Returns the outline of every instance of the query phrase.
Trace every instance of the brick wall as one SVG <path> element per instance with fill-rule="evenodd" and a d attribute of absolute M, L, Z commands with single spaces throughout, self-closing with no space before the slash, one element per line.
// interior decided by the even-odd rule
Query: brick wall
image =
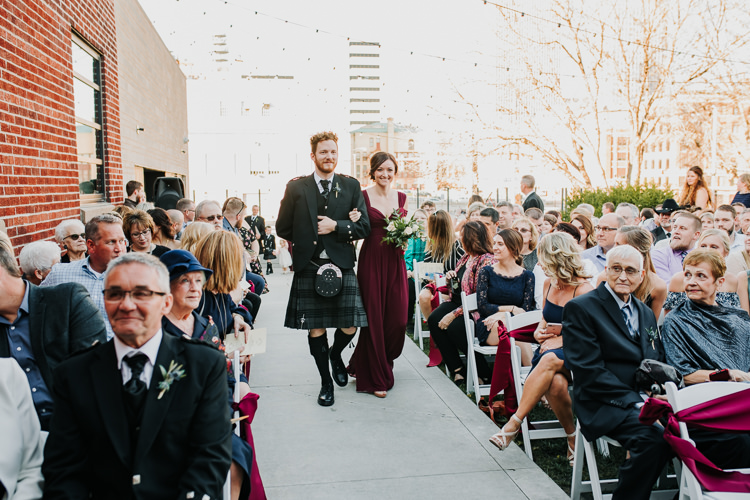
<path fill-rule="evenodd" d="M 72 31 L 76 32 L 102 55 L 102 79 L 105 99 L 103 131 L 106 202 L 117 204 L 123 201 L 123 180 L 121 163 L 118 70 L 114 0 L 4 0 L 0 14 L 0 216 L 14 245 L 18 248 L 31 241 L 53 237 L 54 227 L 64 219 L 81 217 L 81 208 L 76 150 L 71 43 Z"/>

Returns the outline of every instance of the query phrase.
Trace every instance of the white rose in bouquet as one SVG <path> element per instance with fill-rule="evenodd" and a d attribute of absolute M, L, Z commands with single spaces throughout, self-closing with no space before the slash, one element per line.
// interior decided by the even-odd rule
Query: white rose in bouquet
<path fill-rule="evenodd" d="M 404 234 L 409 235 L 410 235 L 414 232 L 412 228 L 413 227 L 407 226 L 404 231 Z"/>
<path fill-rule="evenodd" d="M 387 227 L 386 226 L 387 231 L 391 231 L 395 230 L 395 226 L 393 222 L 390 222 Z"/>

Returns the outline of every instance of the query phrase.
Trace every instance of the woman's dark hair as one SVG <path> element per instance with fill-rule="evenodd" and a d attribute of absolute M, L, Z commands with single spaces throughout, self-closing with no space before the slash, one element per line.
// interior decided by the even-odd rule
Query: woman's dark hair
<path fill-rule="evenodd" d="M 397 162 L 395 158 L 392 154 L 386 152 L 380 151 L 372 155 L 370 159 L 370 178 L 374 181 L 374 175 L 377 169 L 384 163 L 389 160 L 393 162 L 395 171 L 393 172 L 398 173 L 398 166 Z"/>
<path fill-rule="evenodd" d="M 517 265 L 522 265 L 523 261 L 523 257 L 520 252 L 523 248 L 523 238 L 520 233 L 515 229 L 503 229 L 496 235 L 502 238 L 504 244 L 514 258 Z"/>
<path fill-rule="evenodd" d="M 486 225 L 477 221 L 469 221 L 463 227 L 461 239 L 464 250 L 471 255 L 480 255 L 492 253 L 492 247 L 488 231 Z"/>
<path fill-rule="evenodd" d="M 162 237 L 168 239 L 173 238 L 172 231 L 172 223 L 167 213 L 164 209 L 160 208 L 156 208 L 146 211 L 151 217 L 153 219 L 154 225 L 160 229 Z"/>
<path fill-rule="evenodd" d="M 576 242 L 580 242 L 581 237 L 580 232 L 577 227 L 570 223 L 566 222 L 559 222 L 554 229 L 555 232 L 564 232 L 572 236 Z"/>

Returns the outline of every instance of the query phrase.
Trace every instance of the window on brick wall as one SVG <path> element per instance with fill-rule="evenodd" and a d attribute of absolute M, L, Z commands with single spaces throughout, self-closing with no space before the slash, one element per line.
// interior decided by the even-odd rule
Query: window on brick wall
<path fill-rule="evenodd" d="M 103 141 L 102 127 L 103 121 L 103 102 L 101 78 L 101 55 L 92 48 L 78 36 L 73 35 L 72 42 L 72 52 L 75 120 L 76 132 L 77 159 L 79 167 L 79 188 L 83 202 L 93 202 L 101 200 L 104 194 Z"/>

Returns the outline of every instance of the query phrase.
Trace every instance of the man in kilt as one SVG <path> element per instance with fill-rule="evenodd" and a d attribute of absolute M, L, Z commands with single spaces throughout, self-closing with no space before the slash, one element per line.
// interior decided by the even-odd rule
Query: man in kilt
<path fill-rule="evenodd" d="M 321 377 L 322 386 L 318 399 L 320 406 L 329 406 L 334 403 L 333 380 L 342 387 L 348 383 L 348 375 L 340 354 L 354 336 L 357 327 L 367 326 L 367 320 L 354 271 L 355 259 L 355 241 L 366 237 L 370 231 L 370 224 L 363 195 L 358 181 L 351 177 L 335 173 L 338 158 L 337 137 L 333 132 L 321 132 L 311 138 L 311 157 L 316 167 L 311 175 L 293 179 L 288 183 L 281 203 L 276 225 L 277 236 L 292 242 L 294 274 L 284 325 L 289 328 L 307 330 L 309 347 Z M 337 266 L 341 273 L 341 289 L 334 296 L 326 296 L 315 289 L 319 270 L 329 264 Z M 329 348 L 326 328 L 336 328 L 333 345 Z M 328 366 L 330 359 L 333 381 Z"/>

